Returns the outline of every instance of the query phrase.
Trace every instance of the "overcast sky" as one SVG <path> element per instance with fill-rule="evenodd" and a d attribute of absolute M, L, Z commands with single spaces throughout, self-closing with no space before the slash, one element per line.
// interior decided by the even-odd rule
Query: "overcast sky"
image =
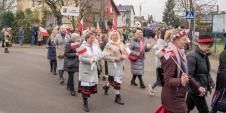
<path fill-rule="evenodd" d="M 141 3 L 142 9 L 141 15 L 145 16 L 145 18 L 147 18 L 149 13 L 150 14 L 153 15 L 154 19 L 158 21 L 161 21 L 162 19 L 162 14 L 164 10 L 165 4 L 165 2 L 168 0 L 114 0 L 118 6 L 119 4 L 126 5 L 133 5 L 135 10 L 136 15 L 140 16 L 139 9 L 140 11 L 139 7 Z M 226 11 L 226 0 L 217 0 L 217 4 L 218 4 L 221 11 Z M 199 0 L 202 1 L 206 1 L 204 0 Z"/>

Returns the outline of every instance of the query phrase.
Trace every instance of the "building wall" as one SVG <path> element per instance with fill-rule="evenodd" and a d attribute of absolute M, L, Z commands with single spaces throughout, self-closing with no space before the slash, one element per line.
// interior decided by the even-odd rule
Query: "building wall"
<path fill-rule="evenodd" d="M 133 9 L 131 9 L 130 13 L 131 11 L 130 19 L 131 17 L 130 27 L 135 27 L 135 19 L 134 21 L 135 14 L 133 13 Z"/>
<path fill-rule="evenodd" d="M 17 10 L 21 10 L 24 11 L 28 8 L 32 8 L 31 9 L 33 8 L 32 3 L 33 3 L 32 0 L 17 0 Z"/>

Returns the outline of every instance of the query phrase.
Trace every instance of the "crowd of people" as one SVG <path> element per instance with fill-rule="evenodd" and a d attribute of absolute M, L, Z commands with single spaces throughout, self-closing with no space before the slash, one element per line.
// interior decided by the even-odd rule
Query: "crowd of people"
<path fill-rule="evenodd" d="M 109 30 L 109 31 L 97 29 L 93 30 L 88 29 L 83 31 L 83 33 L 78 33 L 68 32 L 66 26 L 57 26 L 52 30 L 51 34 L 47 40 L 46 45 L 48 51 L 47 55 L 49 60 L 50 68 L 50 72 L 54 75 L 59 75 L 59 83 L 63 85 L 65 84 L 64 72 L 68 72 L 67 89 L 72 96 L 77 96 L 77 93 L 81 93 L 83 102 L 84 111 L 89 113 L 88 99 L 93 94 L 97 93 L 97 87 L 99 78 L 103 79 L 106 83 L 102 86 L 104 94 L 108 95 L 110 87 L 114 88 L 115 97 L 114 102 L 120 105 L 124 105 L 125 103 L 120 92 L 124 88 L 120 88 L 123 83 L 124 69 L 124 64 L 126 59 L 130 60 L 132 77 L 130 82 L 132 86 L 138 86 L 135 79 L 138 78 L 140 88 L 145 90 L 146 86 L 143 80 L 144 73 L 145 53 L 153 49 L 155 50 L 156 77 L 156 81 L 150 85 L 148 90 L 150 95 L 155 95 L 155 88 L 158 86 L 162 87 L 161 98 L 161 102 L 162 104 L 156 113 L 189 113 L 196 107 L 200 113 L 215 113 L 219 110 L 223 111 L 226 109 L 225 104 L 226 92 L 226 59 L 226 46 L 221 54 L 219 62 L 220 63 L 217 74 L 216 88 L 210 73 L 211 68 L 209 60 L 210 52 L 214 42 L 213 38 L 209 35 L 205 34 L 199 36 L 195 43 L 197 47 L 187 54 L 189 42 L 191 42 L 188 36 L 189 31 L 183 27 L 179 28 L 158 28 L 154 30 L 150 36 L 154 39 L 150 43 L 144 36 L 143 30 L 139 28 L 133 29 L 124 28 L 116 30 Z M 2 31 L 4 39 L 2 45 L 5 49 L 5 53 L 9 53 L 8 47 L 12 38 L 11 33 L 11 28 L 4 28 Z M 19 28 L 19 41 L 21 46 L 23 44 L 24 36 L 23 26 Z M 208 92 L 213 96 L 211 107 L 209 111 L 206 99 Z M 37 34 L 32 26 L 30 30 L 32 41 L 32 45 L 35 45 L 35 38 Z M 79 76 L 79 80 L 74 80 L 75 76 Z M 224 34 L 225 40 L 226 40 L 226 34 Z M 78 83 L 78 87 L 74 86 Z M 226 41 L 223 43 L 226 45 Z"/>
<path fill-rule="evenodd" d="M 51 36 L 47 41 L 48 53 L 48 57 L 50 61 L 50 70 L 56 76 L 56 66 L 60 79 L 60 84 L 64 84 L 64 79 L 63 75 L 64 71 L 68 71 L 68 77 L 67 88 L 72 96 L 76 96 L 77 92 L 82 94 L 83 103 L 84 107 L 84 111 L 89 112 L 88 99 L 93 94 L 97 93 L 98 78 L 102 77 L 107 82 L 103 87 L 104 94 L 108 96 L 109 87 L 113 87 L 115 94 L 115 103 L 121 105 L 125 104 L 120 93 L 124 73 L 124 63 L 126 59 L 129 59 L 131 63 L 131 74 L 132 72 L 131 83 L 132 86 L 137 86 L 136 78 L 138 78 L 142 89 L 146 88 L 144 81 L 143 83 L 145 53 L 153 49 L 155 50 L 156 59 L 156 81 L 152 84 L 149 85 L 149 92 L 152 96 L 155 92 L 154 89 L 157 85 L 162 87 L 162 91 L 161 95 L 162 105 L 158 110 L 164 110 L 165 113 L 188 113 L 192 111 L 195 106 L 200 113 L 216 113 L 218 109 L 218 103 L 222 96 L 225 98 L 225 78 L 225 51 L 221 53 L 220 64 L 217 76 L 216 91 L 214 91 L 215 84 L 210 74 L 210 69 L 211 69 L 209 61 L 210 50 L 213 45 L 214 40 L 211 36 L 204 34 L 205 35 L 200 35 L 198 40 L 196 40 L 196 48 L 187 55 L 185 52 L 185 48 L 190 42 L 188 35 L 188 30 L 183 28 L 171 29 L 163 29 L 161 28 L 157 29 L 155 34 L 151 43 L 146 43 L 142 29 L 137 28 L 134 33 L 134 38 L 129 41 L 129 45 L 127 46 L 123 43 L 126 37 L 123 29 L 107 31 L 95 30 L 85 30 L 82 36 L 76 33 L 67 34 L 65 26 L 62 26 L 54 29 Z M 205 99 L 209 92 L 214 97 L 212 107 L 210 112 Z M 74 74 L 79 77 L 77 90 L 74 86 Z M 218 92 L 216 96 L 212 94 Z"/>

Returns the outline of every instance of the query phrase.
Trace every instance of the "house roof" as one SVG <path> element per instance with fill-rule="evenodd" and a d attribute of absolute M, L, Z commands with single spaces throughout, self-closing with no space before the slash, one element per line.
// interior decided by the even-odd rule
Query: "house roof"
<path fill-rule="evenodd" d="M 117 14 L 117 15 L 121 15 L 120 14 L 119 10 L 114 1 L 115 0 L 111 0 L 111 3 L 115 10 L 116 10 Z"/>
<path fill-rule="evenodd" d="M 117 6 L 119 11 L 125 11 L 123 10 L 130 11 L 132 8 L 134 15 L 135 13 L 135 11 L 133 5 L 123 5 L 119 4 L 121 5 Z"/>

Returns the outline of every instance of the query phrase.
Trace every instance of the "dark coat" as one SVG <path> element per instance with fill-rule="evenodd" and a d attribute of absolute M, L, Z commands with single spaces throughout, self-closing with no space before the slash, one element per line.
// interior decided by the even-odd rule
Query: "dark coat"
<path fill-rule="evenodd" d="M 65 48 L 65 52 L 64 63 L 64 67 L 65 71 L 72 72 L 79 72 L 79 59 L 77 55 L 76 54 L 76 49 L 71 49 L 71 43 L 75 42 L 71 40 L 66 44 Z"/>
<path fill-rule="evenodd" d="M 51 39 L 49 37 L 46 43 L 48 50 L 48 55 L 47 56 L 49 60 L 56 60 L 56 47 L 54 41 L 51 41 Z"/>
<path fill-rule="evenodd" d="M 136 62 L 131 62 L 131 71 L 133 75 L 144 75 L 144 65 L 145 53 L 143 54 L 141 54 Z M 135 38 L 134 38 L 130 44 L 129 47 L 131 51 L 131 54 L 134 55 L 135 55 L 140 52 L 140 41 Z M 151 49 L 147 47 L 147 44 L 144 44 L 145 52 L 147 52 L 151 50 Z"/>
<path fill-rule="evenodd" d="M 193 79 L 190 79 L 189 82 L 190 84 L 185 87 L 181 85 L 181 83 L 180 76 L 178 79 L 177 74 L 177 66 L 175 62 L 174 62 L 172 58 L 170 58 L 167 60 L 163 57 L 162 56 L 161 60 L 164 73 L 164 85 L 162 89 L 161 98 L 163 107 L 167 110 L 165 111 L 167 111 L 171 113 L 186 113 L 187 111 L 187 106 L 185 101 L 186 93 L 189 85 L 190 86 L 194 87 L 197 89 L 199 88 L 199 84 Z M 181 73 L 180 75 L 183 73 L 181 72 L 179 73 Z M 176 59 L 176 57 L 173 58 Z"/>
<path fill-rule="evenodd" d="M 226 49 L 220 54 L 219 65 L 217 74 L 216 89 L 216 90 L 220 90 L 224 88 L 226 88 Z"/>
<path fill-rule="evenodd" d="M 191 75 L 191 77 L 195 79 L 198 83 L 206 89 L 206 91 L 211 91 L 211 89 L 213 89 L 215 85 L 212 78 L 210 74 L 210 64 L 209 60 L 208 55 L 203 54 L 203 52 L 197 47 L 196 49 L 191 52 L 188 56 L 188 63 L 189 75 Z M 197 91 L 193 89 L 190 90 L 191 93 L 199 95 Z"/>

